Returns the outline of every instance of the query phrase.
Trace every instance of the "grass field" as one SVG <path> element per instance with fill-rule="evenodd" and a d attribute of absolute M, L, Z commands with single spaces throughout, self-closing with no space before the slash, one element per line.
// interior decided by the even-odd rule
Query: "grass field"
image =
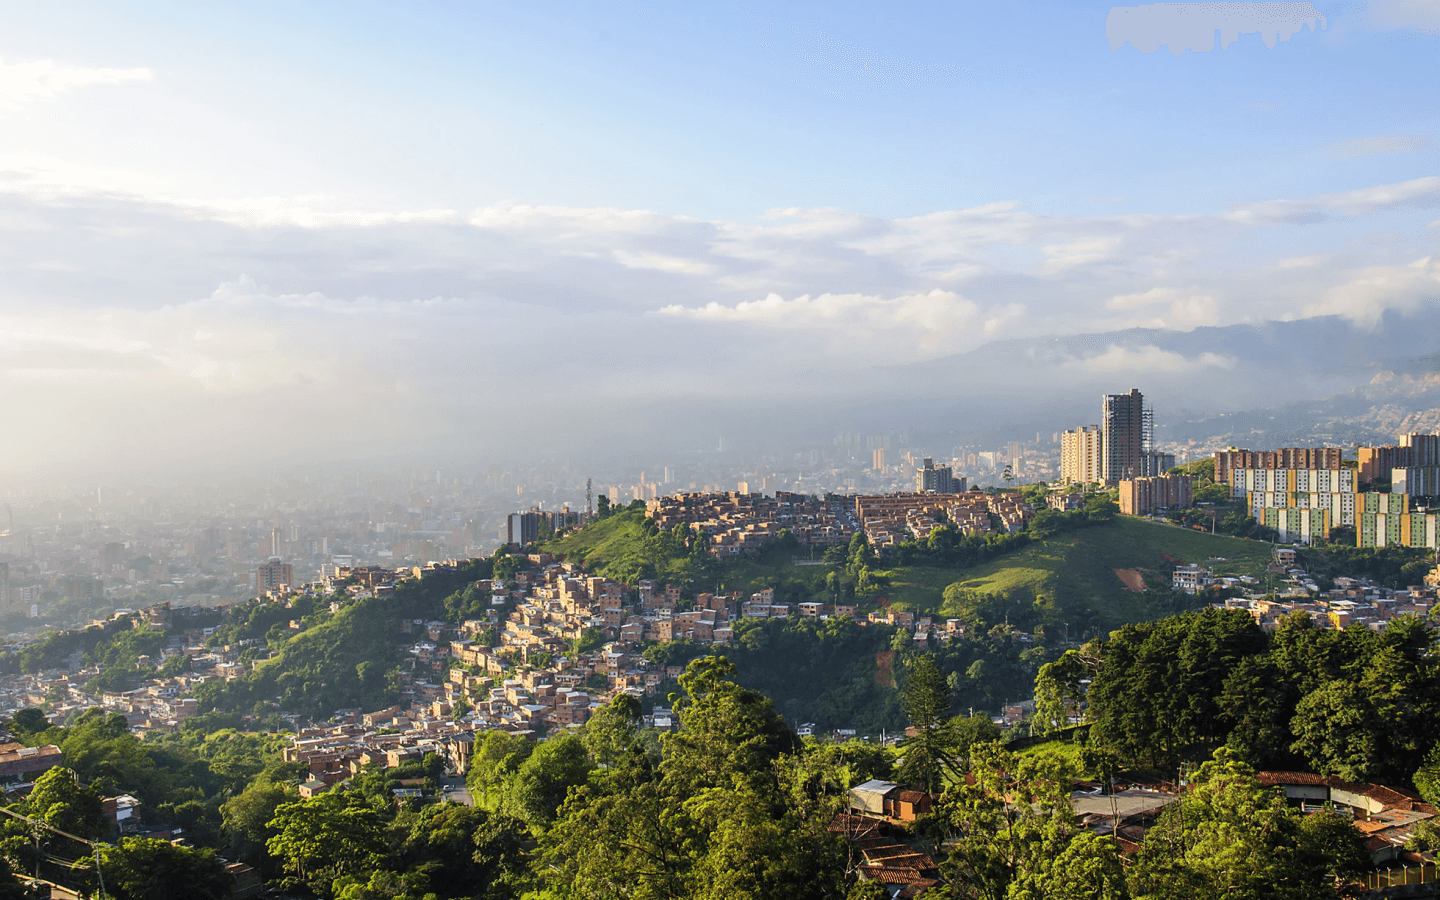
<path fill-rule="evenodd" d="M 1110 524 L 1067 533 L 966 571 L 913 565 L 881 573 L 891 578 L 889 596 L 894 603 L 920 612 L 946 614 L 941 597 L 946 586 L 956 582 L 979 593 L 1008 595 L 1020 592 L 1056 597 L 1063 608 L 1082 611 L 1101 629 L 1112 629 L 1124 623 L 1155 618 L 1158 613 L 1148 596 L 1129 589 L 1121 577 L 1128 576 L 1133 584 L 1146 583 L 1156 592 L 1168 594 L 1170 578 L 1175 564 L 1202 563 L 1219 574 L 1262 576 L 1270 557 L 1270 545 L 1222 535 L 1213 535 L 1130 517 L 1118 517 Z"/>
<path fill-rule="evenodd" d="M 1081 768 L 1079 760 L 1081 745 L 1068 740 L 1058 740 L 1047 743 L 1039 744 L 1017 751 L 1016 755 L 1021 757 L 1036 756 L 1053 756 L 1058 757 L 1067 763 L 1072 771 L 1079 772 Z"/>

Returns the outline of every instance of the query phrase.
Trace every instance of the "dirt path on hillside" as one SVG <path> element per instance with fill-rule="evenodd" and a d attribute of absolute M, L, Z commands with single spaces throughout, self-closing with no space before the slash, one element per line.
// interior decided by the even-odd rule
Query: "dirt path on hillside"
<path fill-rule="evenodd" d="M 895 688 L 893 668 L 894 651 L 884 651 L 876 654 L 876 669 L 875 680 L 880 686 Z"/>
<path fill-rule="evenodd" d="M 1125 586 L 1129 590 L 1133 592 L 1144 592 L 1146 589 L 1144 579 L 1140 572 L 1133 569 L 1117 569 L 1112 570 Z"/>

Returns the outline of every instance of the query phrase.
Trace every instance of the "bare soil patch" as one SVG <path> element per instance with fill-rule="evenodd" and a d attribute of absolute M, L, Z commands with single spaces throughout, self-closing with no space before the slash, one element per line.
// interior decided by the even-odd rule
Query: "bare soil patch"
<path fill-rule="evenodd" d="M 882 686 L 895 688 L 895 682 L 893 670 L 893 661 L 896 651 L 884 651 L 876 654 L 876 668 L 875 681 Z"/>
<path fill-rule="evenodd" d="M 1136 570 L 1132 569 L 1113 569 L 1114 573 L 1118 577 L 1128 590 L 1135 592 L 1145 592 L 1146 586 L 1142 574 Z"/>

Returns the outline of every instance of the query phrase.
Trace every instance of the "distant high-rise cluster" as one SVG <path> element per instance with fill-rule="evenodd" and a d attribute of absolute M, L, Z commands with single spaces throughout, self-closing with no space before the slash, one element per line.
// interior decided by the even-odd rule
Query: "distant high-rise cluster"
<path fill-rule="evenodd" d="M 1068 430 L 1061 435 L 1061 480 L 1068 483 L 1103 483 L 1114 486 L 1123 480 L 1164 475 L 1176 463 L 1173 455 L 1155 451 L 1153 445 L 1153 410 L 1145 404 L 1143 394 L 1136 388 L 1127 393 L 1103 395 L 1101 422 Z"/>
<path fill-rule="evenodd" d="M 517 547 L 522 547 L 537 540 L 539 531 L 539 514 L 535 511 L 510 514 L 507 518 L 507 544 Z"/>
<path fill-rule="evenodd" d="M 512 513 L 507 516 L 504 537 L 507 544 L 513 547 L 520 548 L 540 540 L 542 524 L 551 534 L 583 522 L 582 514 L 572 511 L 567 504 L 563 509 L 556 511 L 548 511 L 535 507 L 525 512 Z"/>

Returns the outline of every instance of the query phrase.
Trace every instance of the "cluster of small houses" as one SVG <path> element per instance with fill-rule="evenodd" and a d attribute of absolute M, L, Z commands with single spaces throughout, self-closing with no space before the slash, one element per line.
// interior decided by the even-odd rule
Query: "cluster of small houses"
<path fill-rule="evenodd" d="M 402 701 L 419 722 L 445 722 L 462 717 L 467 729 L 534 732 L 583 724 L 595 708 L 622 692 L 648 697 L 681 673 L 682 667 L 654 665 L 640 654 L 642 642 L 687 639 L 703 645 L 729 643 L 736 618 L 858 617 L 855 604 L 779 603 L 770 588 L 750 595 L 701 593 L 682 605 L 679 587 L 641 580 L 634 588 L 584 572 L 579 566 L 536 553 L 528 558 L 534 568 L 516 573 L 512 583 L 486 579 L 471 586 L 489 601 L 486 615 L 455 627 L 440 621 L 402 621 L 400 639 L 410 644 L 410 665 L 400 673 Z M 62 670 L 0 678 L 0 711 L 43 706 L 59 717 L 95 705 L 125 715 L 134 733 L 171 730 L 199 710 L 189 692 L 205 680 L 239 678 L 271 655 L 259 641 L 247 639 L 231 645 L 204 647 L 215 627 L 184 627 L 192 610 L 173 610 L 165 603 L 140 612 L 121 611 L 95 625 L 109 632 L 142 624 L 171 630 L 172 642 L 156 660 L 139 660 L 159 666 L 172 654 L 187 654 L 191 671 L 170 678 L 154 677 L 130 691 L 88 692 L 83 685 L 100 671 L 73 658 Z M 401 580 L 461 564 L 447 561 L 418 569 L 343 568 L 327 574 L 322 582 L 271 591 L 263 599 L 290 607 L 300 595 L 325 596 L 325 592 L 345 591 L 347 598 L 334 601 L 332 612 L 353 598 L 391 593 Z M 866 621 L 891 625 L 912 632 L 919 643 L 954 638 L 966 631 L 959 620 L 937 620 L 887 608 L 869 614 Z M 575 642 L 596 636 L 603 642 L 596 650 L 575 653 Z"/>
<path fill-rule="evenodd" d="M 1304 570 L 1296 566 L 1296 552 L 1293 548 L 1275 547 L 1269 571 L 1285 586 L 1273 594 L 1262 590 L 1262 582 L 1253 576 L 1219 577 L 1200 565 L 1176 566 L 1173 577 L 1173 589 L 1193 594 L 1211 587 L 1232 588 L 1245 592 L 1240 596 L 1223 600 L 1224 608 L 1247 610 L 1263 630 L 1274 630 L 1282 617 L 1304 610 L 1319 626 L 1340 629 L 1358 626 L 1380 631 L 1396 616 L 1409 614 L 1426 617 L 1440 595 L 1440 566 L 1425 577 L 1425 584 L 1398 589 L 1386 588 L 1364 579 L 1336 576 L 1332 589 L 1325 590 Z"/>
<path fill-rule="evenodd" d="M 761 548 L 786 531 L 804 546 L 842 545 L 861 530 L 873 547 L 887 547 L 908 540 L 925 540 L 930 532 L 944 523 L 964 534 L 1013 533 L 1023 530 L 1035 513 L 1018 493 L 988 494 L 978 490 L 949 493 L 932 491 L 850 496 L 820 500 L 801 493 L 776 492 L 774 496 L 735 492 L 680 493 L 648 500 L 647 513 L 662 530 L 683 524 L 708 536 L 707 552 L 719 558 Z"/>
<path fill-rule="evenodd" d="M 451 717 L 459 710 L 470 710 L 464 718 L 478 727 L 529 730 L 583 724 L 593 708 L 621 692 L 650 697 L 667 681 L 677 678 L 683 667 L 654 665 L 640 654 L 643 643 L 687 639 L 701 645 L 731 643 L 735 619 L 859 617 L 855 604 L 812 602 L 778 603 L 772 588 L 749 595 L 702 593 L 682 604 L 680 587 L 642 580 L 633 588 L 587 573 L 579 566 L 536 553 L 529 558 L 537 568 L 516 574 L 513 586 L 489 579 L 475 582 L 476 591 L 491 598 L 487 617 L 465 620 L 458 628 L 439 621 L 401 622 L 402 631 L 416 639 L 411 645 L 412 667 L 402 675 L 406 699 L 436 718 Z M 965 635 L 965 625 L 960 619 L 939 619 L 885 608 L 869 613 L 864 622 L 891 625 L 912 633 L 918 645 Z M 605 643 L 594 651 L 575 653 L 573 647 L 588 635 L 597 636 Z"/>
<path fill-rule="evenodd" d="M 853 500 L 856 517 L 862 524 L 867 540 L 875 547 L 887 547 L 909 540 L 925 540 L 934 529 L 945 524 L 965 535 L 982 535 L 992 533 L 1010 534 L 1024 530 L 1034 515 L 1034 509 L 1016 492 L 989 494 L 977 490 L 952 494 L 925 492 L 856 496 Z"/>
<path fill-rule="evenodd" d="M 160 666 L 173 655 L 183 654 L 189 658 L 189 672 L 172 677 L 153 677 L 129 691 L 90 691 L 84 686 L 102 671 L 97 665 L 84 665 L 78 653 L 57 669 L 0 676 L 0 714 L 43 705 L 58 721 L 75 712 L 94 707 L 124 714 L 132 731 L 140 735 L 150 730 L 169 731 L 198 711 L 197 701 L 186 695 L 198 684 L 217 678 L 231 679 L 250 669 L 252 662 L 240 660 L 244 647 L 205 647 L 204 642 L 216 629 L 210 625 L 197 625 L 195 621 L 219 620 L 216 611 L 191 607 L 173 610 L 167 602 L 140 611 L 118 610 L 110 618 L 94 622 L 89 626 L 110 634 L 133 627 L 147 626 L 168 631 L 171 641 L 156 658 L 141 655 L 136 664 Z"/>
<path fill-rule="evenodd" d="M 488 614 L 452 629 L 444 622 L 413 620 L 400 623 L 401 639 L 410 643 L 412 665 L 402 675 L 404 704 L 380 711 L 339 710 L 331 723 L 298 731 L 283 758 L 307 765 L 300 793 L 312 797 L 368 768 L 395 768 L 436 753 L 455 771 L 465 773 L 477 739 L 496 729 L 533 738 L 548 729 L 579 726 L 617 694 L 652 695 L 683 668 L 653 664 L 638 653 L 641 641 L 688 638 L 704 644 L 729 641 L 732 617 L 857 616 L 855 606 L 775 602 L 773 590 L 742 596 L 700 594 L 682 610 L 679 588 L 642 581 L 634 589 L 584 572 L 580 567 L 537 554 L 511 585 L 487 579 L 472 586 L 490 601 Z M 86 703 L 124 713 L 138 731 L 169 728 L 195 711 L 195 701 L 182 695 L 200 679 L 235 676 L 249 667 L 237 660 L 242 647 L 203 648 L 200 643 L 213 628 L 175 631 L 185 645 L 169 649 L 201 661 L 203 674 L 153 680 L 135 691 L 90 698 L 73 683 L 79 672 L 0 684 L 0 698 L 11 710 L 47 701 L 58 712 Z M 905 826 L 927 811 L 932 798 L 894 783 L 871 781 L 851 789 L 849 808 L 833 824 L 862 856 L 861 877 L 882 882 L 893 897 L 914 897 L 940 880 L 935 860 L 907 844 Z M 1354 819 L 1377 866 L 1412 866 L 1434 878 L 1433 860 L 1402 849 L 1418 822 L 1435 816 L 1435 810 L 1407 792 L 1302 773 L 1261 773 L 1261 779 L 1310 811 L 1328 803 Z M 1262 625 L 1292 609 L 1312 608 L 1335 627 L 1380 621 L 1400 612 L 1428 612 L 1436 587 L 1395 593 L 1348 579 L 1336 579 L 1336 589 L 1317 599 L 1283 547 L 1271 569 L 1305 590 L 1304 598 L 1241 600 Z M 1071 798 L 1083 826 L 1117 837 L 1126 853 L 1133 853 L 1162 810 L 1178 796 L 1173 785 L 1132 785 L 1102 796 L 1098 786 L 1081 784 Z M 367 569 L 333 572 L 333 582 L 279 592 L 270 601 L 290 604 L 294 594 L 345 586 L 351 597 L 390 592 L 399 580 L 425 571 Z M 31 780 L 64 759 L 57 747 L 25 748 L 15 743 L 0 745 L 0 780 Z M 869 613 L 869 621 L 913 630 L 917 642 L 963 635 L 964 623 L 884 609 Z M 143 829 L 133 797 L 107 799 L 121 831 Z M 164 606 L 126 615 L 160 627 L 173 626 L 171 610 Z M 573 642 L 597 631 L 607 642 L 594 652 L 573 653 Z M 669 710 L 656 708 L 645 724 L 665 731 L 677 725 Z M 1006 722 L 1025 716 L 1024 704 L 1006 709 Z M 398 786 L 396 796 L 420 791 L 419 783 Z M 56 706 L 54 687 L 65 686 L 65 702 Z M 1206 572 L 1194 571 L 1194 586 L 1205 587 Z M 853 730 L 840 729 L 833 739 L 854 738 Z M 121 628 L 122 614 L 100 625 Z M 234 872 L 250 885 L 253 872 Z M 803 736 L 814 736 L 814 726 L 801 726 Z"/>
<path fill-rule="evenodd" d="M 722 492 L 697 492 L 658 497 L 647 502 L 647 514 L 662 531 L 682 524 L 707 536 L 707 552 L 712 556 L 725 557 L 760 548 L 777 538 L 784 529 L 802 545 L 827 545 L 849 541 L 855 530 L 836 503 L 797 493 L 778 491 L 770 498 L 760 493 Z"/>

